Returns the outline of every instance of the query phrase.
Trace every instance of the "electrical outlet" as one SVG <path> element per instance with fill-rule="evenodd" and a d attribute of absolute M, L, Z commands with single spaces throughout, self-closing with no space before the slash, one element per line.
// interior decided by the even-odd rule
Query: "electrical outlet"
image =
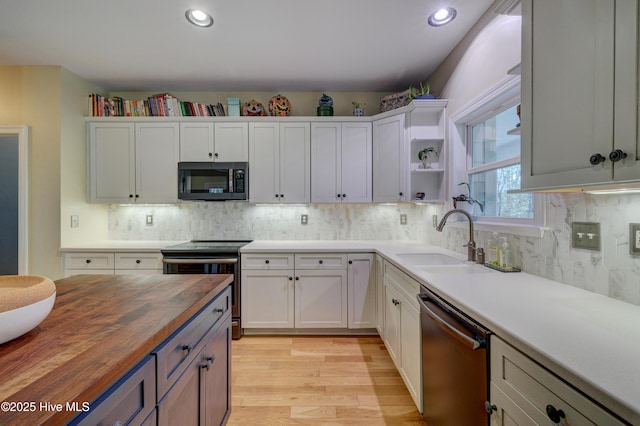
<path fill-rule="evenodd" d="M 630 254 L 635 255 L 640 255 L 640 223 L 630 223 L 629 227 L 630 237 Z"/>
<path fill-rule="evenodd" d="M 71 215 L 71 228 L 78 228 L 79 226 L 79 216 L 77 215 Z"/>
<path fill-rule="evenodd" d="M 300 223 L 303 225 L 307 225 L 308 223 L 308 215 L 306 214 L 302 214 Z"/>
<path fill-rule="evenodd" d="M 435 229 L 438 225 L 438 216 L 436 215 L 432 215 L 432 225 Z"/>
<path fill-rule="evenodd" d="M 597 251 L 600 251 L 600 241 L 601 237 L 600 232 L 600 224 L 591 222 L 571 222 L 572 230 L 572 247 Z"/>
<path fill-rule="evenodd" d="M 407 225 L 407 215 L 405 214 L 400 214 L 400 224 L 403 225 Z"/>
<path fill-rule="evenodd" d="M 152 226 L 153 224 L 153 215 L 149 214 L 151 215 L 146 215 L 146 225 L 148 226 Z"/>

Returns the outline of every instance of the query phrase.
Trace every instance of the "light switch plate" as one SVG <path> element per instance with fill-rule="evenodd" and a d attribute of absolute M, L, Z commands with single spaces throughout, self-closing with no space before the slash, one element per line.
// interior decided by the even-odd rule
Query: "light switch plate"
<path fill-rule="evenodd" d="M 640 255 L 640 223 L 630 223 L 629 227 L 630 237 L 630 254 L 635 255 Z"/>
<path fill-rule="evenodd" d="M 600 224 L 592 222 L 571 222 L 572 230 L 572 247 L 576 248 L 600 251 L 600 243 L 601 239 L 600 230 Z"/>

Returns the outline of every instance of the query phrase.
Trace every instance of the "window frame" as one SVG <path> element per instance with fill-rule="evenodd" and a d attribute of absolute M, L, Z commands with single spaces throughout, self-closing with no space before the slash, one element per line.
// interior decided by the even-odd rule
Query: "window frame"
<path fill-rule="evenodd" d="M 471 129 L 473 125 L 477 124 L 506 109 L 521 102 L 520 91 L 520 75 L 510 75 L 457 111 L 450 119 L 449 143 L 452 152 L 450 180 L 451 184 L 451 196 L 458 195 L 458 182 L 469 182 L 469 174 L 521 163 L 521 155 L 497 161 L 488 166 L 484 165 L 472 167 L 471 148 Z M 477 224 L 499 225 L 507 227 L 543 227 L 545 219 L 544 202 L 544 195 L 534 193 L 533 197 L 534 211 L 532 219 L 500 217 L 494 216 L 479 216 L 473 218 Z"/>

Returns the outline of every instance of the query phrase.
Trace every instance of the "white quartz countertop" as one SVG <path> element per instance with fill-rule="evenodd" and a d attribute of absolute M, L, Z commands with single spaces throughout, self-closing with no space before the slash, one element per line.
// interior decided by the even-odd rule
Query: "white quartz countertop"
<path fill-rule="evenodd" d="M 497 335 L 557 374 L 632 424 L 640 424 L 640 307 L 564 284 L 526 273 L 503 273 L 473 264 L 459 273 L 432 273 L 411 264 L 398 255 L 403 253 L 436 252 L 463 259 L 460 254 L 415 242 L 365 241 L 271 241 L 259 240 L 241 248 L 242 253 L 258 253 L 296 251 L 317 252 L 377 252 L 426 286 L 474 318 Z"/>
<path fill-rule="evenodd" d="M 163 248 L 169 246 L 186 242 L 186 240 L 181 241 L 151 240 L 147 241 L 143 240 L 106 240 L 102 241 L 80 244 L 71 244 L 60 248 L 60 252 L 99 252 L 106 251 L 129 252 L 159 252 Z"/>

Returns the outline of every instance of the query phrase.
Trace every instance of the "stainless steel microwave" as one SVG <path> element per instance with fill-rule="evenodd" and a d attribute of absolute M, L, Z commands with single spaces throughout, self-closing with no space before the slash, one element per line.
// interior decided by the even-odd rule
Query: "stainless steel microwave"
<path fill-rule="evenodd" d="M 200 200 L 211 201 L 248 200 L 248 162 L 178 162 L 178 198 L 182 200 Z"/>

